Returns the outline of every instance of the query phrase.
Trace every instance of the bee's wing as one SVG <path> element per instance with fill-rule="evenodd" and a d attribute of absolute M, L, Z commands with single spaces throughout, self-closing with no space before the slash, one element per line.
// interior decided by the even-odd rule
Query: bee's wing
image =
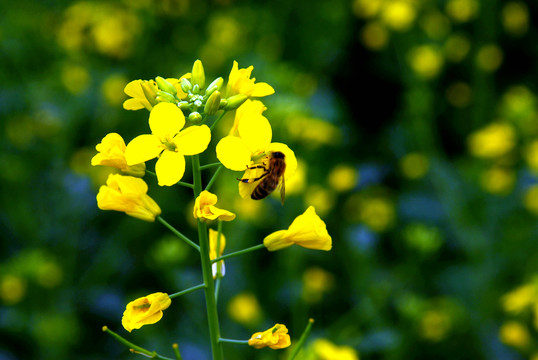
<path fill-rule="evenodd" d="M 285 179 L 283 175 L 281 178 L 280 190 L 281 200 L 282 205 L 284 205 L 285 199 Z"/>

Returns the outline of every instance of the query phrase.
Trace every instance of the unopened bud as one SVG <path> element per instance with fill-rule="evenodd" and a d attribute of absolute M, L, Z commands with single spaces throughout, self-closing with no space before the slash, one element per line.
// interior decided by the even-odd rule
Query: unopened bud
<path fill-rule="evenodd" d="M 177 94 L 177 90 L 174 85 L 173 85 L 165 79 L 159 76 L 155 78 L 157 84 L 160 89 L 170 94 L 175 95 Z"/>
<path fill-rule="evenodd" d="M 244 103 L 248 98 L 248 96 L 243 94 L 239 94 L 232 96 L 227 99 L 227 105 L 223 108 L 226 110 L 232 110 L 236 109 Z"/>
<path fill-rule="evenodd" d="M 183 92 L 187 93 L 192 90 L 192 86 L 191 82 L 187 79 L 186 78 L 182 78 L 180 81 L 181 88 Z"/>
<path fill-rule="evenodd" d="M 215 91 L 218 90 L 220 91 L 224 81 L 222 77 L 215 79 L 207 88 L 204 95 L 209 96 Z"/>
<path fill-rule="evenodd" d="M 202 116 L 197 112 L 192 112 L 191 114 L 190 112 L 188 119 L 193 123 L 198 123 L 202 121 Z"/>
<path fill-rule="evenodd" d="M 225 99 L 221 99 L 219 106 L 219 109 L 223 109 L 226 108 L 228 101 Z"/>
<path fill-rule="evenodd" d="M 178 107 L 182 110 L 188 110 L 190 109 L 190 105 L 189 102 L 185 101 L 182 101 L 178 103 Z"/>
<path fill-rule="evenodd" d="M 220 104 L 221 100 L 221 96 L 220 91 L 214 91 L 208 99 L 205 105 L 204 109 L 204 113 L 208 115 L 212 115 L 216 113 L 219 109 Z"/>
<path fill-rule="evenodd" d="M 157 93 L 157 97 L 159 97 L 165 101 L 168 102 L 173 103 L 177 103 L 177 101 L 174 96 L 164 91 L 158 91 Z"/>
<path fill-rule="evenodd" d="M 194 84 L 196 85 L 193 85 L 192 90 L 191 90 L 193 94 L 199 94 L 200 90 L 200 88 L 198 84 Z"/>
<path fill-rule="evenodd" d="M 154 107 L 157 103 L 155 99 L 157 95 L 157 91 L 155 86 L 148 81 L 142 81 L 141 85 L 144 95 L 148 101 Z"/>
<path fill-rule="evenodd" d="M 200 89 L 204 88 L 205 84 L 205 74 L 202 62 L 200 60 L 196 60 L 193 66 L 192 71 L 192 76 L 191 78 L 193 85 L 198 85 Z"/>

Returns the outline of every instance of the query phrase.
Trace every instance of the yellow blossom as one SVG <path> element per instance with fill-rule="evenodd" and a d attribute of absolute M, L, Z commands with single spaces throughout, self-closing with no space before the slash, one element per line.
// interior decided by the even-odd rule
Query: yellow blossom
<path fill-rule="evenodd" d="M 495 158 L 506 154 L 515 147 L 516 137 L 516 133 L 512 126 L 506 123 L 492 123 L 472 133 L 467 140 L 470 153 L 476 157 L 485 158 Z"/>
<path fill-rule="evenodd" d="M 127 146 L 125 154 L 128 165 L 141 163 L 158 157 L 155 169 L 159 185 L 164 186 L 170 186 L 176 184 L 183 177 L 185 169 L 185 155 L 194 155 L 203 152 L 207 147 L 211 138 L 211 133 L 208 125 L 192 126 L 181 130 L 185 124 L 185 118 L 182 112 L 176 105 L 169 103 L 159 103 L 152 109 L 149 119 L 149 124 L 152 134 L 141 135 L 132 140 Z"/>
<path fill-rule="evenodd" d="M 411 28 L 416 17 L 416 10 L 412 3 L 408 1 L 402 0 L 393 0 L 386 3 L 382 9 L 381 16 L 382 21 L 389 27 L 397 31 L 405 31 Z"/>
<path fill-rule="evenodd" d="M 147 195 L 148 185 L 141 179 L 129 176 L 124 176 L 117 174 L 110 174 L 107 180 L 107 184 L 100 187 L 97 197 L 98 207 L 102 210 L 112 210 L 125 212 L 126 214 L 145 221 L 153 222 L 156 216 L 161 213 L 161 209 L 154 200 Z"/>
<path fill-rule="evenodd" d="M 261 321 L 262 317 L 262 312 L 258 301 L 255 295 L 249 292 L 244 292 L 238 294 L 232 298 L 228 304 L 227 309 L 228 315 L 235 321 L 243 325 L 248 326 L 256 325 Z"/>
<path fill-rule="evenodd" d="M 317 215 L 313 206 L 310 206 L 304 213 L 295 219 L 287 230 L 281 230 L 273 233 L 264 238 L 264 246 L 270 251 L 276 251 L 291 246 L 295 244 L 306 248 L 329 251 L 332 247 L 332 237 L 327 233 L 326 225 L 321 218 Z"/>
<path fill-rule="evenodd" d="M 123 314 L 122 320 L 122 324 L 125 329 L 130 332 L 134 329 L 138 329 L 144 325 L 153 324 L 159 321 L 163 315 L 163 310 L 167 309 L 171 304 L 171 300 L 168 295 L 169 294 L 158 292 L 135 300 L 127 304 L 126 309 Z"/>
<path fill-rule="evenodd" d="M 525 309 L 532 305 L 536 298 L 538 294 L 538 289 L 534 283 L 530 283 L 518 287 L 510 292 L 504 295 L 501 299 L 502 306 L 505 311 L 512 314 L 517 314 L 521 312 Z"/>
<path fill-rule="evenodd" d="M 122 137 L 116 133 L 110 133 L 103 138 L 100 144 L 95 147 L 98 152 L 92 159 L 91 162 L 92 166 L 100 165 L 113 167 L 118 169 L 128 175 L 139 177 L 145 176 L 145 163 L 137 164 L 132 166 L 128 166 L 125 157 L 125 152 L 126 146 Z"/>
<path fill-rule="evenodd" d="M 518 348 L 524 348 L 528 345 L 530 341 L 530 337 L 529 333 L 527 329 L 524 325 L 519 322 L 515 321 L 508 321 L 503 324 L 499 330 L 499 337 L 502 342 L 508 345 Z"/>
<path fill-rule="evenodd" d="M 230 212 L 226 210 L 221 209 L 214 206 L 217 201 L 217 196 L 213 194 L 208 191 L 204 190 L 200 194 L 196 199 L 194 207 L 193 214 L 194 218 L 205 220 L 213 220 L 217 219 L 225 221 L 231 221 L 235 218 L 235 214 Z"/>
<path fill-rule="evenodd" d="M 211 260 L 215 259 L 218 257 L 222 256 L 224 249 L 226 245 L 226 241 L 225 236 L 221 233 L 219 239 L 218 232 L 212 229 L 209 229 L 209 240 L 210 250 L 209 255 Z M 222 277 L 225 275 L 225 269 L 224 260 L 222 260 L 212 264 L 213 278 Z"/>
<path fill-rule="evenodd" d="M 239 69 L 237 61 L 234 61 L 232 69 L 230 73 L 226 89 L 226 97 L 228 98 L 234 95 L 241 94 L 245 95 L 248 97 L 262 97 L 270 95 L 274 93 L 274 89 L 266 83 L 255 83 L 255 78 L 250 78 L 253 69 L 252 65 L 245 69 Z"/>
<path fill-rule="evenodd" d="M 290 337 L 288 334 L 288 330 L 285 325 L 277 324 L 269 329 L 263 332 L 258 332 L 254 333 L 248 341 L 249 346 L 259 349 L 269 346 L 272 349 L 282 349 L 287 347 L 291 345 Z"/>
<path fill-rule="evenodd" d="M 359 360 L 359 356 L 356 350 L 349 346 L 338 346 L 329 341 L 325 339 L 317 339 L 312 343 L 311 347 L 317 359 L 322 360 Z"/>
<path fill-rule="evenodd" d="M 159 90 L 155 81 L 153 80 L 135 80 L 130 82 L 125 86 L 124 91 L 131 98 L 126 100 L 123 104 L 123 108 L 127 110 L 137 110 L 145 108 L 150 111 L 152 110 L 153 106 L 149 101 L 147 97 L 148 96 L 151 95 L 151 100 L 154 101 L 157 91 Z M 150 92 L 147 96 L 142 87 L 146 87 L 146 92 Z"/>
<path fill-rule="evenodd" d="M 248 99 L 235 111 L 234 123 L 228 135 L 233 135 L 238 136 L 238 128 L 241 121 L 250 121 L 251 118 L 260 115 L 267 109 L 261 101 L 257 100 L 252 100 Z"/>

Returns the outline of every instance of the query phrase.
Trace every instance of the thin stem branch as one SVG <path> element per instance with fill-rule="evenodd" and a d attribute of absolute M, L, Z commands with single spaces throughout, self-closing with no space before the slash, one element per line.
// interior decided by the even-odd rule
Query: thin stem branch
<path fill-rule="evenodd" d="M 158 354 L 154 351 L 152 352 L 137 345 L 127 340 L 111 330 L 107 326 L 103 326 L 102 330 L 110 335 L 119 342 L 128 347 L 131 352 L 135 352 L 148 357 L 152 359 L 167 360 L 173 360 L 173 359 L 162 356 Z"/>
<path fill-rule="evenodd" d="M 200 251 L 200 247 L 187 237 L 181 233 L 172 226 L 167 222 L 160 216 L 157 216 L 157 219 L 165 226 L 177 236 L 183 240 L 198 251 L 199 252 Z"/>
<path fill-rule="evenodd" d="M 310 332 L 314 322 L 314 319 L 310 318 L 308 323 L 300 338 L 298 342 L 295 346 L 289 360 L 293 360 L 300 351 Z"/>
<path fill-rule="evenodd" d="M 260 244 L 242 250 L 218 257 L 210 261 L 213 262 L 213 263 L 222 260 L 237 256 L 260 249 L 265 248 L 264 244 Z"/>
<path fill-rule="evenodd" d="M 213 163 L 200 166 L 200 170 L 204 170 L 214 167 L 221 165 L 221 163 L 219 162 L 215 162 L 217 163 Z"/>
<path fill-rule="evenodd" d="M 210 127 L 210 130 L 214 130 L 213 129 L 219 121 L 223 118 L 226 113 L 226 111 L 223 111 L 223 112 L 213 123 Z"/>
<path fill-rule="evenodd" d="M 181 181 L 179 181 L 175 184 L 178 185 L 190 188 L 192 189 L 193 188 L 193 184 L 188 183 Z M 146 170 L 146 173 L 150 174 L 156 177 L 157 177 L 156 173 L 148 170 Z"/>
<path fill-rule="evenodd" d="M 248 340 L 238 340 L 232 339 L 220 338 L 219 341 L 221 343 L 225 342 L 226 343 L 244 344 L 248 344 Z"/>
<path fill-rule="evenodd" d="M 220 173 L 224 167 L 221 163 L 220 165 L 217 169 L 208 183 L 205 189 L 207 191 L 209 191 L 212 186 L 218 177 Z"/>
<path fill-rule="evenodd" d="M 195 286 L 179 292 L 169 295 L 169 298 L 172 298 L 181 296 L 195 291 L 199 289 L 205 288 L 206 286 L 205 284 L 202 284 Z"/>

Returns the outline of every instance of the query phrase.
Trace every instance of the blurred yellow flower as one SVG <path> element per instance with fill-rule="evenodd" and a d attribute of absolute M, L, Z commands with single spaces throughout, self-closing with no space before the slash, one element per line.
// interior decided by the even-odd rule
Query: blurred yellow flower
<path fill-rule="evenodd" d="M 524 151 L 524 157 L 528 165 L 533 171 L 538 172 L 538 140 L 534 140 L 528 145 L 526 147 Z"/>
<path fill-rule="evenodd" d="M 214 229 L 209 229 L 209 240 L 210 250 L 209 254 L 211 260 L 215 259 L 218 257 L 222 256 L 224 250 L 226 245 L 226 241 L 225 237 L 222 233 L 218 237 L 218 231 L 212 230 Z M 224 260 L 222 260 L 212 264 L 213 278 L 222 277 L 225 275 L 225 267 Z"/>
<path fill-rule="evenodd" d="M 476 55 L 476 63 L 479 68 L 483 70 L 488 72 L 492 72 L 498 69 L 502 62 L 503 58 L 503 52 L 499 46 L 492 44 L 488 44 L 490 45 L 485 45 L 479 48 Z"/>
<path fill-rule="evenodd" d="M 36 279 L 38 283 L 42 286 L 46 288 L 53 288 L 59 286 L 63 279 L 63 271 L 61 267 L 56 263 L 51 261 L 47 261 L 40 264 L 36 271 Z"/>
<path fill-rule="evenodd" d="M 511 1 L 504 4 L 501 12 L 501 16 L 502 24 L 506 32 L 514 36 L 520 36 L 524 34 L 528 31 L 529 23 L 529 11 L 527 5 L 522 1 Z"/>
<path fill-rule="evenodd" d="M 383 7 L 382 7 L 380 16 L 382 21 L 390 28 L 397 31 L 405 31 L 411 28 L 416 17 L 416 10 L 414 6 L 410 1 L 404 0 L 392 0 L 384 3 Z"/>
<path fill-rule="evenodd" d="M 112 105 L 116 105 L 122 103 L 125 97 L 124 92 L 125 84 L 128 82 L 126 76 L 119 74 L 112 74 L 105 79 L 101 86 L 101 92 L 104 98 L 108 104 Z"/>
<path fill-rule="evenodd" d="M 446 98 L 449 104 L 453 106 L 458 108 L 462 108 L 467 106 L 471 103 L 472 97 L 472 92 L 471 88 L 467 83 L 463 82 L 454 82 L 447 87 L 446 94 Z"/>
<path fill-rule="evenodd" d="M 254 333 L 248 341 L 249 346 L 251 346 L 257 349 L 260 349 L 268 346 L 272 349 L 282 349 L 287 347 L 291 345 L 290 337 L 288 334 L 288 330 L 285 325 L 280 324 L 276 324 L 271 328 L 263 332 L 258 332 Z"/>
<path fill-rule="evenodd" d="M 494 158 L 502 156 L 506 154 L 513 149 L 516 143 L 516 135 L 515 131 L 511 125 L 506 123 L 497 122 L 489 124 L 482 128 L 474 132 L 468 137 L 467 141 L 470 153 L 475 157 L 484 158 Z"/>
<path fill-rule="evenodd" d="M 444 59 L 441 52 L 437 48 L 430 45 L 421 45 L 411 49 L 408 55 L 408 61 L 412 70 L 421 77 L 427 79 L 432 79 L 438 75 L 444 63 Z"/>
<path fill-rule="evenodd" d="M 61 78 L 62 83 L 69 92 L 76 95 L 81 93 L 88 88 L 90 81 L 90 75 L 87 69 L 80 65 L 71 64 L 67 64 L 62 67 Z"/>
<path fill-rule="evenodd" d="M 451 24 L 449 19 L 439 11 L 431 10 L 423 15 L 420 20 L 420 25 L 423 29 L 426 34 L 432 39 L 441 39 L 447 36 L 450 32 Z"/>
<path fill-rule="evenodd" d="M 538 290 L 537 286 L 533 283 L 527 283 L 529 284 L 522 285 L 518 287 L 506 294 L 501 298 L 501 303 L 504 310 L 508 313 L 513 314 L 517 314 L 521 312 L 532 305 L 536 301 L 538 294 Z"/>
<path fill-rule="evenodd" d="M 329 251 L 332 247 L 332 238 L 328 233 L 324 222 L 316 213 L 314 207 L 310 206 L 304 213 L 295 219 L 287 230 L 281 230 L 268 235 L 264 240 L 264 244 L 269 251 L 276 251 L 291 246 L 295 244 L 306 248 Z"/>
<path fill-rule="evenodd" d="M 477 0 L 449 0 L 446 4 L 445 9 L 446 13 L 454 20 L 458 22 L 466 22 L 472 19 L 477 13 L 479 9 L 479 4 Z"/>
<path fill-rule="evenodd" d="M 7 305 L 13 305 L 20 302 L 26 294 L 27 285 L 25 280 L 19 276 L 9 274 L 5 274 L 0 280 L 0 299 Z"/>
<path fill-rule="evenodd" d="M 356 350 L 349 346 L 338 346 L 329 341 L 325 339 L 317 339 L 311 344 L 311 348 L 315 355 L 316 359 L 323 360 L 359 360 L 359 356 Z"/>
<path fill-rule="evenodd" d="M 528 346 L 530 342 L 530 335 L 527 329 L 524 325 L 519 322 L 515 321 L 507 321 L 500 327 L 499 334 L 500 339 L 504 344 L 512 346 L 518 348 L 524 348 Z"/>
<path fill-rule="evenodd" d="M 103 138 L 100 144 L 95 147 L 98 152 L 92 159 L 90 163 L 94 166 L 98 165 L 114 167 L 120 170 L 125 174 L 137 177 L 144 177 L 146 168 L 145 163 L 137 164 L 132 166 L 128 166 L 125 157 L 125 152 L 126 146 L 122 137 L 116 133 L 110 133 Z"/>
<path fill-rule="evenodd" d="M 249 292 L 242 292 L 233 297 L 228 304 L 227 309 L 228 314 L 230 318 L 239 323 L 245 326 L 255 326 L 261 322 L 262 318 L 262 311 L 258 301 L 255 295 Z"/>
<path fill-rule="evenodd" d="M 386 47 L 389 39 L 389 32 L 383 25 L 376 21 L 367 22 L 361 30 L 360 37 L 361 41 L 365 47 L 371 50 L 378 51 Z"/>
<path fill-rule="evenodd" d="M 338 143 L 342 138 L 342 132 L 338 127 L 323 119 L 304 116 L 300 114 L 291 113 L 285 120 L 287 135 L 292 139 L 296 141 L 301 141 L 307 148 L 316 148 L 322 145 L 328 145 Z"/>
<path fill-rule="evenodd" d="M 359 17 L 366 18 L 370 18 L 376 16 L 380 11 L 385 1 L 386 0 L 354 0 L 352 9 L 355 15 Z"/>
<path fill-rule="evenodd" d="M 200 194 L 196 199 L 193 211 L 193 216 L 198 219 L 205 220 L 214 220 L 218 219 L 224 221 L 231 221 L 235 218 L 235 214 L 226 210 L 221 209 L 214 206 L 217 201 L 217 196 L 213 194 L 208 191 L 204 190 Z"/>
<path fill-rule="evenodd" d="M 387 230 L 394 222 L 396 215 L 394 204 L 390 201 L 382 197 L 374 197 L 370 198 L 364 199 L 361 205 L 359 214 L 361 222 L 363 222 L 374 231 L 379 232 Z"/>
<path fill-rule="evenodd" d="M 319 302 L 324 294 L 331 289 L 334 285 L 334 276 L 327 271 L 319 267 L 311 267 L 304 272 L 302 277 L 303 281 L 302 297 L 304 301 L 310 303 L 314 303 Z"/>
<path fill-rule="evenodd" d="M 421 178 L 426 175 L 429 170 L 430 165 L 429 160 L 426 156 L 422 154 L 417 152 L 413 152 L 405 155 L 404 157 L 400 159 L 400 167 L 402 172 L 404 176 L 410 179 L 417 179 Z"/>
<path fill-rule="evenodd" d="M 316 211 L 322 216 L 328 213 L 333 207 L 336 201 L 336 196 L 335 192 L 320 185 L 315 184 L 308 187 L 305 192 L 304 197 L 304 202 L 311 205 L 316 208 Z"/>
<path fill-rule="evenodd" d="M 208 125 L 191 126 L 181 130 L 185 124 L 185 118 L 182 112 L 176 105 L 169 103 L 159 103 L 150 111 L 149 124 L 152 134 L 141 135 L 135 138 L 127 145 L 125 154 L 128 165 L 138 164 L 158 157 L 155 168 L 159 186 L 171 186 L 180 181 L 184 174 L 185 168 L 185 155 L 194 155 L 203 152 L 207 147 L 211 138 L 211 133 Z"/>
<path fill-rule="evenodd" d="M 330 172 L 328 176 L 328 181 L 330 186 L 335 190 L 339 192 L 343 192 L 351 190 L 358 184 L 360 178 L 359 173 L 355 167 L 347 164 L 339 164 L 333 168 Z"/>
<path fill-rule="evenodd" d="M 444 46 L 444 50 L 446 57 L 449 61 L 455 62 L 459 62 L 463 60 L 467 55 L 471 49 L 471 45 L 470 41 L 467 36 L 461 33 L 455 33 L 450 35 L 446 41 Z"/>
<path fill-rule="evenodd" d="M 538 185 L 536 184 L 531 186 L 525 191 L 523 202 L 528 211 L 538 216 Z"/>
<path fill-rule="evenodd" d="M 145 221 L 153 222 L 157 216 L 161 213 L 161 209 L 154 200 L 147 195 L 148 186 L 142 179 L 129 176 L 124 176 L 117 174 L 110 174 L 107 180 L 107 185 L 102 185 L 97 196 L 98 207 L 102 210 L 112 210 L 125 212 L 126 214 Z"/>
<path fill-rule="evenodd" d="M 493 194 L 504 195 L 508 194 L 513 188 L 516 180 L 516 175 L 514 171 L 510 169 L 506 169 L 498 166 L 495 166 L 487 170 L 482 173 L 480 178 L 480 182 L 483 188 L 487 191 Z"/>
<path fill-rule="evenodd" d="M 122 317 L 122 324 L 125 329 L 130 332 L 134 329 L 139 329 L 144 325 L 153 324 L 159 321 L 163 315 L 163 310 L 167 309 L 171 304 L 171 300 L 168 295 L 169 294 L 158 292 L 137 299 L 128 303 Z"/>
<path fill-rule="evenodd" d="M 270 95 L 274 93 L 274 89 L 267 83 L 255 83 L 255 78 L 250 78 L 253 69 L 252 65 L 245 69 L 239 69 L 237 61 L 234 61 L 232 69 L 230 73 L 226 89 L 226 97 L 228 98 L 234 95 L 242 94 L 248 97 L 262 97 Z"/>
<path fill-rule="evenodd" d="M 431 309 L 425 312 L 422 317 L 420 325 L 421 329 L 421 335 L 426 339 L 436 342 L 443 340 L 446 336 L 452 325 L 450 315 L 444 311 Z"/>

